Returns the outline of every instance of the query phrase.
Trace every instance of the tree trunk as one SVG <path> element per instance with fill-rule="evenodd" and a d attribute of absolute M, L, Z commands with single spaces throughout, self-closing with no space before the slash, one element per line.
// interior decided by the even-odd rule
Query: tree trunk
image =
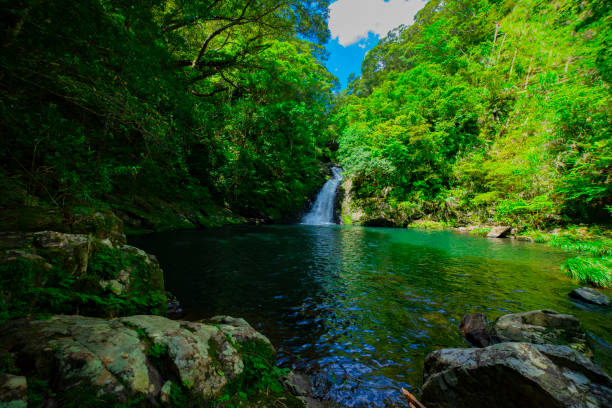
<path fill-rule="evenodd" d="M 512 60 L 510 71 L 509 73 L 510 75 L 511 76 L 513 72 L 513 68 L 514 64 L 518 51 L 519 50 L 515 48 L 515 52 Z"/>

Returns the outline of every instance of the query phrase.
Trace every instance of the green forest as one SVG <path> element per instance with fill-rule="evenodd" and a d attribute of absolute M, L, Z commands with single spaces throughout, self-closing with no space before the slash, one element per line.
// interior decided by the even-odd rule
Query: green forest
<path fill-rule="evenodd" d="M 116 318 L 140 314 L 167 316 L 169 295 L 158 259 L 128 244 L 126 236 L 171 230 L 204 229 L 236 224 L 297 224 L 337 165 L 344 171 L 337 204 L 340 224 L 373 227 L 468 230 L 473 235 L 486 235 L 494 226 L 507 226 L 514 239 L 542 243 L 574 252 L 561 267 L 566 279 L 601 288 L 612 288 L 612 2 L 604 0 L 429 0 L 411 21 L 390 31 L 366 56 L 359 74 L 352 75 L 345 90 L 326 66 L 330 0 L 0 0 L 0 251 L 0 324 L 19 318 L 49 318 L 55 314 Z M 275 366 L 275 351 L 259 339 L 237 340 L 226 332 L 206 342 L 214 369 L 209 376 L 224 385 L 209 402 L 194 401 L 191 382 L 168 382 L 169 406 L 245 406 L 239 401 L 289 397 L 284 406 L 303 406 L 284 392 L 278 381 L 289 371 Z M 124 324 L 143 345 L 144 354 L 164 376 L 170 371 L 164 364 L 172 345 L 158 343 L 147 325 Z M 67 406 L 147 406 L 149 400 L 89 400 L 91 383 L 57 396 Z M 39 372 L 28 383 L 28 398 L 36 408 L 56 394 L 54 383 Z M 225 369 L 221 345 L 239 356 L 245 372 L 229 381 Z M 26 372 L 3 349 L 0 335 L 0 375 Z M 224 325 L 215 321 L 213 331 Z"/>
<path fill-rule="evenodd" d="M 3 1 L 3 36 L 1 126 L 2 208 L 29 207 L 73 212 L 75 208 L 112 208 L 145 218 L 147 228 L 156 230 L 184 224 L 200 226 L 223 223 L 236 217 L 277 221 L 300 208 L 323 179 L 318 163 L 328 159 L 327 111 L 332 101 L 333 78 L 320 63 L 321 43 L 327 39 L 327 1 L 107 1 L 87 0 L 75 6 L 73 2 Z M 154 217 L 163 208 L 180 216 L 164 215 L 167 226 Z"/>
<path fill-rule="evenodd" d="M 609 286 L 612 265 L 609 227 L 612 216 L 612 110 L 609 87 L 612 76 L 612 6 L 607 2 L 551 2 L 532 0 L 522 1 L 428 2 L 411 26 L 396 29 L 366 56 L 361 77 L 353 80 L 335 103 L 330 124 L 339 141 L 338 159 L 351 177 L 351 199 L 343 217 L 351 224 L 351 212 L 364 213 L 361 221 L 373 225 L 409 226 L 414 220 L 428 220 L 420 226 L 497 224 L 514 226 L 518 232 L 533 236 L 536 241 L 552 241 L 552 245 L 573 248 L 604 257 L 575 259 L 564 266 L 571 275 L 601 286 Z M 533 231 L 560 228 L 566 231 L 553 237 Z"/>
<path fill-rule="evenodd" d="M 610 7 L 607 2 L 481 1 L 444 3 L 430 0 L 411 25 L 397 28 L 366 56 L 362 75 L 351 82 L 347 90 L 335 94 L 336 79 L 324 68 L 327 2 L 177 1 L 87 1 L 74 8 L 63 2 L 12 1 L 3 3 L 2 121 L 2 208 L 9 209 L 28 207 L 69 212 L 80 207 L 113 208 L 141 218 L 169 206 L 188 224 L 202 225 L 245 219 L 279 222 L 297 212 L 324 180 L 323 163 L 334 161 L 344 167 L 353 182 L 353 195 L 362 207 L 401 226 L 423 217 L 465 224 L 489 219 L 539 229 L 558 224 L 609 222 L 612 200 L 610 177 Z M 151 218 L 146 226 L 155 229 L 168 227 Z"/>
<path fill-rule="evenodd" d="M 610 48 L 610 5 L 604 2 L 484 1 L 467 3 L 430 1 L 410 27 L 397 29 L 366 56 L 361 77 L 353 81 L 334 107 L 333 125 L 339 138 L 339 160 L 353 176 L 353 190 L 366 208 L 373 211 L 386 211 L 399 224 L 427 215 L 438 220 L 467 223 L 493 219 L 498 222 L 538 228 L 565 223 L 593 223 L 609 221 L 612 209 L 612 186 L 610 179 L 612 153 L 610 90 L 612 60 Z"/>

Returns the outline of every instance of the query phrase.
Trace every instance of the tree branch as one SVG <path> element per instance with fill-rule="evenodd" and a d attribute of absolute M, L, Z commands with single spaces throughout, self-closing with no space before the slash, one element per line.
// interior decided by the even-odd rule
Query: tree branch
<path fill-rule="evenodd" d="M 207 49 L 209 44 L 215 37 L 223 32 L 228 29 L 236 25 L 247 24 L 243 20 L 244 17 L 253 0 L 248 0 L 239 17 L 234 20 L 228 24 L 214 31 L 204 42 L 197 56 L 193 61 L 191 65 L 193 69 L 197 66 Z"/>

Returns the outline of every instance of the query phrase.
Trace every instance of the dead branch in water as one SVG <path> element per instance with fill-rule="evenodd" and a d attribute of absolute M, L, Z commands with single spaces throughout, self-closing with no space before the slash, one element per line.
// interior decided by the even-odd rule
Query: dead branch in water
<path fill-rule="evenodd" d="M 423 404 L 418 401 L 415 396 L 408 391 L 404 388 L 400 388 L 403 394 L 408 400 L 411 408 L 415 407 L 416 408 L 426 408 Z"/>

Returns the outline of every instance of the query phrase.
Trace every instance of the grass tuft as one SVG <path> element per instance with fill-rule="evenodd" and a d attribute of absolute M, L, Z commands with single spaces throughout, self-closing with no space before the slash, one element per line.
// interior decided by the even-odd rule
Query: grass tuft
<path fill-rule="evenodd" d="M 603 257 L 599 258 L 583 256 L 576 257 L 567 259 L 562 266 L 562 269 L 568 276 L 581 282 L 593 285 L 597 287 L 607 288 L 612 287 L 612 257 Z"/>

